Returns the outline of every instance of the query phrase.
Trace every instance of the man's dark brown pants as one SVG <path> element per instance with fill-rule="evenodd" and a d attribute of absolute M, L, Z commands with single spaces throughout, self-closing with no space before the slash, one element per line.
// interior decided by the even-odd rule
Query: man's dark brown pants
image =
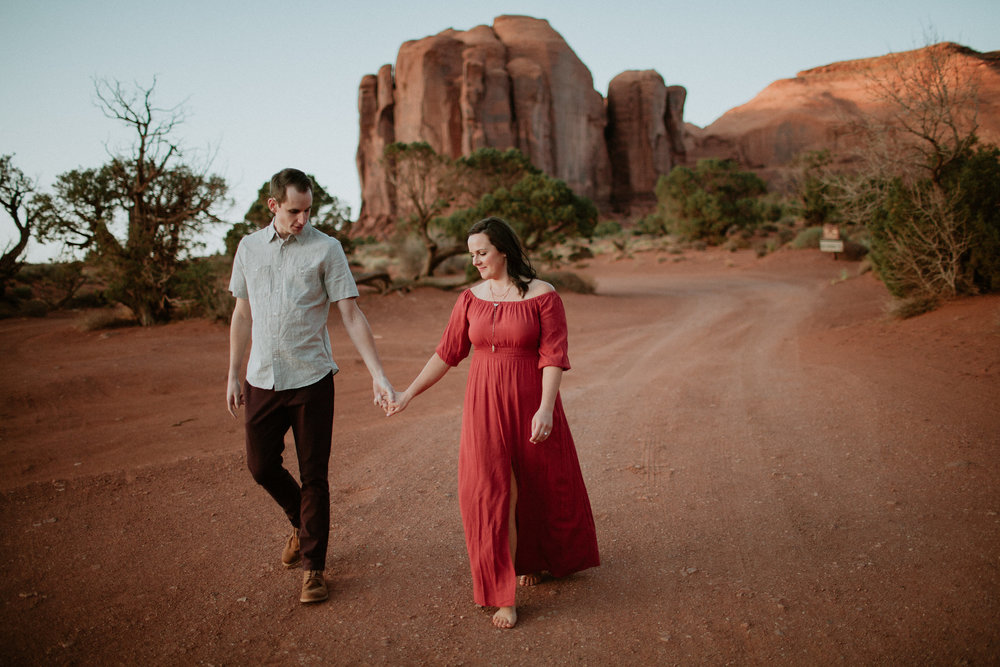
<path fill-rule="evenodd" d="M 271 495 L 284 511 L 293 527 L 299 528 L 299 539 L 304 569 L 324 571 L 329 538 L 330 500 L 328 476 L 334 409 L 334 384 L 332 372 L 316 383 L 300 388 L 277 391 L 257 388 L 244 383 L 247 465 L 255 481 Z M 290 428 L 293 435 L 299 466 L 300 485 L 283 465 L 284 437 Z"/>

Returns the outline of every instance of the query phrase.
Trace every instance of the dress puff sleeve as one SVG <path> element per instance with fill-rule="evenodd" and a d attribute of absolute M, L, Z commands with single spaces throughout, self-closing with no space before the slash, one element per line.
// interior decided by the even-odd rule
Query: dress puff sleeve
<path fill-rule="evenodd" d="M 459 297 L 453 309 L 448 324 L 436 349 L 437 355 L 447 364 L 453 367 L 458 365 L 469 354 L 471 347 L 471 341 L 469 335 L 469 322 L 467 313 L 471 295 L 471 291 L 467 290 Z"/>
<path fill-rule="evenodd" d="M 557 292 L 549 292 L 538 297 L 540 329 L 539 344 L 539 369 L 549 366 L 555 366 L 569 371 L 567 323 L 563 303 Z"/>

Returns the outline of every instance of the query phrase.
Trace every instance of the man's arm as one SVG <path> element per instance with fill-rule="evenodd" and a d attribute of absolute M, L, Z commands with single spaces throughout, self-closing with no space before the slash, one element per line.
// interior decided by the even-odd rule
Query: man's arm
<path fill-rule="evenodd" d="M 355 298 L 346 298 L 336 302 L 346 331 L 352 342 L 360 354 L 373 380 L 373 390 L 375 402 L 384 407 L 395 400 L 395 391 L 385 375 L 375 344 L 374 337 L 367 319 L 358 305 Z"/>
<path fill-rule="evenodd" d="M 227 406 L 231 414 L 236 418 L 239 407 L 244 401 L 240 379 L 240 374 L 246 349 L 251 340 L 252 326 L 252 315 L 248 300 L 237 298 L 231 321 L 230 336 L 229 366 L 227 388 Z"/>

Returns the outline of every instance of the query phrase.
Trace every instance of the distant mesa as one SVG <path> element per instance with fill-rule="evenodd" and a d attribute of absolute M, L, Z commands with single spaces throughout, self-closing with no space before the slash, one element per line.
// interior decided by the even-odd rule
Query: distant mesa
<path fill-rule="evenodd" d="M 912 72 L 917 68 L 926 67 L 931 58 L 950 58 L 966 83 L 976 86 L 979 101 L 978 118 L 978 136 L 985 143 L 1000 144 L 1000 50 L 983 54 L 953 43 L 945 42 L 915 50 L 864 59 L 839 62 L 799 72 L 797 77 L 773 82 L 750 101 L 728 111 L 706 128 L 686 127 L 687 158 L 692 163 L 703 157 L 731 158 L 756 171 L 774 185 L 780 186 L 793 159 L 804 151 L 827 149 L 841 153 L 848 153 L 860 141 L 850 127 L 864 116 L 885 116 L 886 110 L 873 95 L 871 80 L 889 81 L 899 72 Z"/>
<path fill-rule="evenodd" d="M 351 233 L 385 238 L 395 221 L 396 204 L 381 161 L 383 149 L 392 142 L 425 141 L 441 154 L 456 158 L 484 147 L 520 149 L 540 170 L 567 183 L 576 193 L 590 198 L 603 210 L 627 213 L 652 207 L 656 180 L 678 164 L 692 164 L 704 157 L 732 158 L 778 185 L 795 156 L 805 150 L 849 148 L 853 138 L 847 128 L 863 113 L 879 112 L 867 86 L 872 73 L 913 66 L 935 53 L 953 55 L 979 88 L 981 140 L 1000 144 L 1000 52 L 982 54 L 956 44 L 944 43 L 904 53 L 837 63 L 800 72 L 795 78 L 776 81 L 747 103 L 728 111 L 705 129 L 684 123 L 685 88 L 669 84 L 654 70 L 630 70 L 611 80 L 606 98 L 594 89 L 590 70 L 546 20 L 522 16 L 498 16 L 491 26 L 481 25 L 466 31 L 448 30 L 401 45 L 395 66 L 383 65 L 376 74 L 363 77 L 359 90 L 360 137 L 357 156 L 363 206 Z"/>

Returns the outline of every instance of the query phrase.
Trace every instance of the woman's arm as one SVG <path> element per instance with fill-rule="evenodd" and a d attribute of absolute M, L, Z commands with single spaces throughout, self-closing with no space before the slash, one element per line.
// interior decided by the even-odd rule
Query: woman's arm
<path fill-rule="evenodd" d="M 430 358 L 421 371 L 404 392 L 397 393 L 395 401 L 391 403 L 390 407 L 387 411 L 388 417 L 404 410 L 412 399 L 438 382 L 447 372 L 451 367 L 443 361 L 436 352 Z"/>

